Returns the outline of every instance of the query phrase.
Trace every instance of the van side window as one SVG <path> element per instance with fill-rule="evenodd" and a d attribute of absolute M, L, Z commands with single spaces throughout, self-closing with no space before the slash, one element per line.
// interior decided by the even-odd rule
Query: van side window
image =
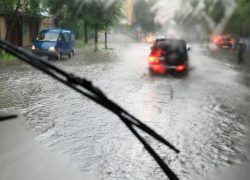
<path fill-rule="evenodd" d="M 63 34 L 65 41 L 66 42 L 70 42 L 70 34 L 68 33 L 63 33 Z"/>
<path fill-rule="evenodd" d="M 63 35 L 61 34 L 59 34 L 59 39 L 58 37 L 59 41 L 65 41 L 65 39 Z"/>
<path fill-rule="evenodd" d="M 71 41 L 75 41 L 75 35 L 73 34 L 71 34 Z"/>

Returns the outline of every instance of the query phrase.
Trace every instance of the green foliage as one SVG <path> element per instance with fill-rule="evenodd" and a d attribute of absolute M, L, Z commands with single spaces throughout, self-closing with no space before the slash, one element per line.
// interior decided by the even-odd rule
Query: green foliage
<path fill-rule="evenodd" d="M 249 16 L 250 12 L 250 8 L 249 10 L 250 6 L 250 2 L 247 0 L 237 0 L 238 6 L 238 10 L 240 10 L 241 14 L 244 15 L 248 14 Z"/>
<path fill-rule="evenodd" d="M 114 3 L 106 9 L 104 14 L 103 15 L 103 27 L 105 30 L 109 28 L 114 26 L 115 24 L 119 22 L 119 21 L 122 16 L 122 10 L 121 12 L 122 6 L 122 1 L 118 0 L 120 1 L 117 0 L 116 3 Z"/>
<path fill-rule="evenodd" d="M 0 53 L 0 62 L 7 61 L 11 61 L 16 59 L 17 58 L 7 53 Z"/>
<path fill-rule="evenodd" d="M 190 3 L 192 7 L 196 7 L 198 5 L 198 1 L 200 0 L 190 0 Z"/>
<path fill-rule="evenodd" d="M 217 1 L 212 7 L 209 13 L 208 13 L 210 17 L 215 21 L 213 22 L 219 23 L 222 19 L 224 15 L 225 11 L 225 9 L 223 3 L 221 1 Z"/>
<path fill-rule="evenodd" d="M 9 12 L 9 13 L 13 12 L 17 9 L 20 10 L 21 8 L 21 12 L 28 14 L 26 15 L 36 16 L 40 16 L 41 14 L 42 9 L 40 8 L 38 0 L 1 0 L 0 3 L 0 11 L 3 12 Z M 14 17 L 8 17 L 11 18 L 16 18 Z M 19 7 L 18 5 L 19 3 Z"/>
<path fill-rule="evenodd" d="M 231 34 L 237 37 L 238 36 L 250 36 L 250 1 L 248 0 L 235 0 L 236 4 L 236 9 L 232 17 L 231 17 L 224 30 L 224 33 L 229 34 Z M 222 19 L 225 15 L 226 8 L 225 5 L 226 5 L 225 1 L 219 0 L 216 1 L 212 0 L 204 0 L 205 7 L 204 11 L 207 16 L 211 18 L 214 22 L 216 24 L 220 23 Z M 197 24 L 201 24 L 202 26 L 206 28 L 206 21 L 200 16 L 193 16 L 191 11 L 191 13 L 187 16 L 188 15 L 184 16 L 179 15 L 177 19 L 177 20 L 180 24 L 186 28 L 193 27 Z M 191 5 L 192 9 L 196 8 L 198 4 L 197 5 L 198 0 L 188 0 L 187 2 Z M 182 14 L 186 13 L 180 12 L 178 13 Z M 211 31 L 208 26 L 207 27 L 208 30 Z"/>
<path fill-rule="evenodd" d="M 3 12 L 3 16 L 4 16 L 7 26 L 7 31 L 5 36 L 5 40 L 11 40 L 11 31 L 14 29 L 17 22 L 21 20 L 20 17 L 21 16 L 26 15 L 31 16 L 33 20 L 39 18 L 41 15 L 41 11 L 38 0 L 1 0 L 0 3 L 0 12 Z"/>
<path fill-rule="evenodd" d="M 150 0 L 150 1 L 141 0 L 137 0 L 134 6 L 134 15 L 135 21 L 133 24 L 133 26 L 138 28 L 139 27 L 145 32 L 155 32 L 157 29 L 157 27 L 154 22 L 155 15 L 151 10 L 151 8 L 155 2 L 155 1 Z"/>
<path fill-rule="evenodd" d="M 222 1 L 216 1 L 214 4 L 214 2 L 210 0 L 206 0 L 204 1 L 205 5 L 205 11 L 209 17 L 211 17 L 215 23 L 219 23 L 222 19 L 224 15 L 225 11 L 225 9 Z"/>
<path fill-rule="evenodd" d="M 250 34 L 250 1 L 248 0 L 237 0 L 237 6 L 236 10 L 234 14 L 230 20 L 227 26 L 225 31 L 228 33 L 234 34 L 237 36 L 249 36 Z"/>
<path fill-rule="evenodd" d="M 78 6 L 76 15 L 81 18 L 87 21 L 89 25 L 93 28 L 97 25 L 99 30 L 103 30 L 107 29 L 117 23 L 119 19 L 122 15 L 121 9 L 122 7 L 122 1 L 120 0 L 115 1 L 107 6 L 105 5 L 109 2 L 98 0 L 88 1 L 84 0 L 86 1 L 82 1 L 75 5 L 77 5 Z"/>
<path fill-rule="evenodd" d="M 12 11 L 14 9 L 14 5 L 17 4 L 18 0 L 1 0 L 0 3 L 0 11 Z"/>
<path fill-rule="evenodd" d="M 237 9 L 237 13 L 242 19 L 245 23 L 250 23 L 250 18 L 249 20 L 250 14 L 250 1 L 248 0 L 238 0 L 237 2 L 238 4 Z"/>
<path fill-rule="evenodd" d="M 32 16 L 40 16 L 43 9 L 40 8 L 38 0 L 26 0 L 26 5 L 25 9 L 26 13 Z"/>
<path fill-rule="evenodd" d="M 77 39 L 76 42 L 76 48 L 79 49 L 85 46 L 84 45 L 84 44 L 82 40 Z"/>
<path fill-rule="evenodd" d="M 121 12 L 122 2 L 121 0 L 118 0 L 106 7 L 107 1 L 95 0 L 88 1 L 90 0 L 75 1 L 72 4 L 72 0 L 47 0 L 46 4 L 52 14 L 56 16 L 56 26 L 63 28 L 68 28 L 73 29 L 76 33 L 77 37 L 81 37 L 83 30 L 83 22 L 86 21 L 88 25 L 91 29 L 89 30 L 91 35 L 93 30 L 97 25 L 98 30 L 105 30 L 115 25 L 118 21 L 122 14 Z"/>

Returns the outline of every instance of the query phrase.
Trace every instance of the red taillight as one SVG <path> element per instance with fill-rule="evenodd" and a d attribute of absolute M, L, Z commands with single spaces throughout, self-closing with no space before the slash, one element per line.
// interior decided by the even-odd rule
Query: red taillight
<path fill-rule="evenodd" d="M 158 62 L 157 57 L 150 55 L 148 58 L 148 62 L 150 63 L 154 63 Z"/>
<path fill-rule="evenodd" d="M 153 72 L 163 74 L 165 72 L 165 68 L 161 65 L 157 64 L 154 65 L 153 66 L 152 64 L 151 69 Z"/>
<path fill-rule="evenodd" d="M 213 36 L 212 39 L 213 43 L 219 43 L 220 39 L 221 41 L 222 36 Z"/>
<path fill-rule="evenodd" d="M 150 63 L 158 63 L 158 57 L 160 57 L 162 53 L 162 50 L 160 49 L 155 50 L 151 51 L 150 56 L 149 54 L 148 61 Z"/>
<path fill-rule="evenodd" d="M 185 65 L 178 65 L 180 66 L 176 66 L 176 70 L 177 72 L 181 72 L 185 70 L 186 66 L 185 68 Z"/>

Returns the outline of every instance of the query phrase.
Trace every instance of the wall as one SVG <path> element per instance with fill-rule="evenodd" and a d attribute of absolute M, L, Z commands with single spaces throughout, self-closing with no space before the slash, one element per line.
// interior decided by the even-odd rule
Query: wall
<path fill-rule="evenodd" d="M 54 28 L 55 27 L 53 21 L 53 16 L 49 17 L 47 17 L 42 20 L 40 26 L 40 30 L 48 28 Z"/>
<path fill-rule="evenodd" d="M 5 37 L 7 30 L 5 20 L 4 18 L 0 17 L 0 38 L 1 40 L 5 39 Z"/>
<path fill-rule="evenodd" d="M 127 0 L 124 2 L 123 9 L 123 13 L 127 21 L 128 26 L 129 25 L 132 25 L 133 21 L 133 14 L 134 0 Z"/>
<path fill-rule="evenodd" d="M 22 46 L 29 46 L 31 45 L 30 30 L 29 28 L 30 24 L 29 22 L 25 21 L 23 21 L 22 28 Z"/>

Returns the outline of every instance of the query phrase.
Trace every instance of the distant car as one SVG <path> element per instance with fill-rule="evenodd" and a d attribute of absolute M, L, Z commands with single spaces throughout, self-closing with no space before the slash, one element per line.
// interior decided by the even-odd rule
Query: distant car
<path fill-rule="evenodd" d="M 151 51 L 148 57 L 148 61 L 149 69 L 150 74 L 161 74 L 174 72 L 175 73 L 184 73 L 188 71 L 188 55 L 187 51 L 191 50 L 189 49 L 191 48 L 187 48 L 186 42 L 184 40 L 170 39 L 163 38 L 161 39 L 156 39 L 154 42 L 152 48 L 151 46 Z"/>
<path fill-rule="evenodd" d="M 229 37 L 219 36 L 221 37 L 219 37 L 214 41 L 215 45 L 221 48 L 227 47 L 228 48 L 233 48 L 233 47 L 235 43 L 234 39 Z"/>
<path fill-rule="evenodd" d="M 152 34 L 149 34 L 145 36 L 142 38 L 142 41 L 146 43 L 151 44 L 154 42 L 155 38 Z"/>
<path fill-rule="evenodd" d="M 66 55 L 70 58 L 74 55 L 75 51 L 75 36 L 73 32 L 69 30 L 61 29 L 43 29 L 39 34 L 37 38 L 34 42 L 32 46 L 32 52 L 38 55 L 44 55 L 48 56 L 48 59 L 55 58 L 59 60 L 61 59 L 62 55 Z"/>

